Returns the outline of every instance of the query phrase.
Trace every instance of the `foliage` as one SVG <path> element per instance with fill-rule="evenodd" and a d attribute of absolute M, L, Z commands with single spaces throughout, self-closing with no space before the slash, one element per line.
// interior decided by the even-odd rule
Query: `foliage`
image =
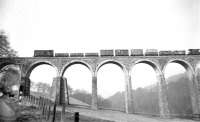
<path fill-rule="evenodd" d="M 159 110 L 158 95 L 158 87 L 156 86 L 152 87 L 154 88 L 149 89 L 143 88 L 139 88 L 135 90 L 133 90 L 134 102 L 134 108 L 136 113 L 144 113 L 159 114 Z"/>
<path fill-rule="evenodd" d="M 102 96 L 98 95 L 98 104 L 100 108 L 110 108 L 111 105 L 109 100 L 108 99 L 104 99 Z"/>
<path fill-rule="evenodd" d="M 16 66 L 12 65 L 8 65 L 10 66 L 7 66 L 2 69 L 1 68 L 0 75 L 0 92 L 1 92 L 5 94 L 11 94 L 9 93 L 13 92 L 11 88 L 13 85 L 19 85 L 20 79 L 21 81 L 20 77 L 20 73 Z"/>
<path fill-rule="evenodd" d="M 191 103 L 189 83 L 193 82 L 191 81 L 189 81 L 186 74 L 178 74 L 167 79 L 168 85 L 167 96 L 169 107 L 170 113 L 173 114 L 183 115 L 184 114 L 192 114 L 192 105 Z M 155 85 L 150 88 L 146 87 L 147 88 L 139 88 L 135 90 L 131 91 L 133 92 L 134 111 L 137 113 L 150 114 L 159 114 L 159 106 L 158 91 L 158 87 L 159 86 Z M 117 92 L 117 93 L 110 97 L 108 99 L 110 103 L 109 109 L 110 108 L 112 108 L 120 110 L 124 110 L 124 92 L 120 93 L 121 92 Z M 107 107 L 109 106 L 105 106 L 103 107 Z"/>
<path fill-rule="evenodd" d="M 73 94 L 73 90 L 74 91 L 71 86 L 67 85 L 68 91 L 69 96 L 70 95 Z"/>
<path fill-rule="evenodd" d="M 125 110 L 125 97 L 124 92 L 118 92 L 116 93 L 112 96 L 108 98 L 107 97 L 109 104 L 109 106 L 108 107 L 112 109 L 123 111 Z"/>
<path fill-rule="evenodd" d="M 13 57 L 17 56 L 17 52 L 10 47 L 10 44 L 7 37 L 3 31 L 0 31 L 0 56 L 7 57 Z"/>
<path fill-rule="evenodd" d="M 182 75 L 177 75 L 168 79 L 169 84 L 168 85 L 168 100 L 170 112 L 173 114 L 192 114 L 192 105 L 191 103 L 189 83 L 193 83 L 192 82 L 191 80 L 190 82 L 186 74 L 180 74 Z"/>
<path fill-rule="evenodd" d="M 42 93 L 49 93 L 51 88 L 51 86 L 49 84 L 41 82 L 39 82 L 35 84 L 36 89 L 37 87 L 37 92 Z"/>

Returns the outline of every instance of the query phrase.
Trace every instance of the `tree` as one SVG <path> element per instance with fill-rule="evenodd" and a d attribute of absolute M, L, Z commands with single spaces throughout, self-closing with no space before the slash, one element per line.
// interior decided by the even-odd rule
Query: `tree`
<path fill-rule="evenodd" d="M 69 95 L 73 94 L 74 91 L 73 90 L 71 86 L 67 85 L 67 90 L 68 88 Z"/>
<path fill-rule="evenodd" d="M 0 56 L 7 57 L 16 57 L 17 56 L 17 52 L 10 47 L 10 42 L 9 44 L 8 38 L 5 33 L 5 32 L 1 30 L 0 33 Z"/>
<path fill-rule="evenodd" d="M 39 82 L 36 84 L 37 92 L 42 93 L 47 93 L 48 94 L 49 93 L 51 88 L 49 84 L 40 82 Z"/>
<path fill-rule="evenodd" d="M 111 108 L 111 101 L 108 99 L 103 98 L 102 96 L 98 95 L 98 104 L 100 108 Z"/>

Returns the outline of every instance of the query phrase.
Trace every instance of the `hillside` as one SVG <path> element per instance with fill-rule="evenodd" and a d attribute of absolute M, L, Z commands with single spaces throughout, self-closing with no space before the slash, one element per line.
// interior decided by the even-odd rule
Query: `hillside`
<path fill-rule="evenodd" d="M 190 92 L 188 85 L 188 81 L 191 82 L 188 79 L 186 74 L 184 73 L 182 74 L 180 74 L 172 76 L 167 79 L 166 80 L 168 84 L 168 89 L 167 93 L 169 105 L 170 112 L 173 114 L 191 114 L 192 112 L 192 108 L 190 99 L 190 95 L 189 90 Z M 139 88 L 135 90 L 133 90 L 134 108 L 136 113 L 142 113 L 149 114 L 147 113 L 154 114 L 159 114 L 158 97 L 158 86 L 154 84 L 150 87 L 144 88 Z M 124 110 L 124 92 L 117 92 L 117 93 L 107 99 L 110 101 L 110 106 L 108 107 L 115 109 Z"/>

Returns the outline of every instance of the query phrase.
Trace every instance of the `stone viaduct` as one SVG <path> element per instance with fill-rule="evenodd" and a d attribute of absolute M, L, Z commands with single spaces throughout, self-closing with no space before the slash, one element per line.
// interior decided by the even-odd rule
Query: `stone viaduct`
<path fill-rule="evenodd" d="M 165 80 L 164 72 L 166 65 L 172 62 L 178 63 L 182 65 L 186 70 L 188 74 L 190 80 L 189 82 L 191 99 L 193 114 L 200 114 L 200 81 L 198 81 L 197 65 L 200 63 L 200 56 L 198 55 L 180 54 L 182 55 L 158 55 L 160 54 L 152 55 L 148 55 L 148 52 L 144 55 L 139 55 L 129 54 L 129 50 L 124 55 L 112 50 L 108 50 L 112 53 L 105 54 L 104 55 L 102 51 L 100 54 L 96 53 L 87 53 L 83 54 L 79 53 L 72 53 L 68 56 L 69 55 L 62 56 L 56 53 L 55 56 L 49 57 L 15 57 L 11 58 L 5 57 L 0 57 L 0 69 L 8 65 L 12 64 L 19 65 L 21 72 L 21 76 L 22 82 L 25 82 L 25 87 L 26 91 L 25 95 L 29 95 L 30 91 L 30 82 L 29 77 L 32 70 L 36 67 L 42 64 L 47 64 L 53 66 L 57 71 L 57 78 L 56 78 L 58 82 L 62 81 L 62 78 L 65 70 L 70 66 L 76 64 L 80 64 L 84 65 L 91 71 L 92 75 L 92 103 L 91 107 L 96 110 L 98 109 L 97 96 L 97 87 L 98 89 L 97 82 L 98 82 L 97 75 L 98 70 L 105 64 L 112 63 L 117 65 L 123 69 L 125 80 L 125 109 L 126 113 L 134 113 L 134 108 L 133 104 L 134 100 L 131 92 L 132 88 L 132 83 L 134 86 L 134 82 L 131 83 L 131 79 L 130 72 L 132 68 L 135 65 L 139 63 L 144 63 L 148 64 L 153 67 L 156 72 L 159 83 L 159 99 L 160 117 L 170 117 L 170 112 L 168 106 L 168 104 L 166 92 L 167 88 L 167 84 Z"/>

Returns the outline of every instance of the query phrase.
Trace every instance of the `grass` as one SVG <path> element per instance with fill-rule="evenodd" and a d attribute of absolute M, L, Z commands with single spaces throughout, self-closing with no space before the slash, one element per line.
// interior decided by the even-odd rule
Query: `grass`
<path fill-rule="evenodd" d="M 37 107 L 31 106 L 21 106 L 19 112 L 18 112 L 19 114 L 17 118 L 16 122 L 52 122 L 53 114 L 53 112 L 51 112 L 51 116 L 50 116 L 49 120 L 46 120 L 44 116 L 42 116 L 42 111 L 37 109 L 35 108 Z M 79 122 L 111 122 L 111 121 L 99 119 L 97 118 L 89 117 L 81 115 L 79 117 Z M 65 118 L 64 122 L 74 122 L 74 114 L 72 113 L 66 112 L 65 115 L 64 120 Z M 56 112 L 56 121 L 54 122 L 60 122 L 61 114 L 60 112 Z"/>

